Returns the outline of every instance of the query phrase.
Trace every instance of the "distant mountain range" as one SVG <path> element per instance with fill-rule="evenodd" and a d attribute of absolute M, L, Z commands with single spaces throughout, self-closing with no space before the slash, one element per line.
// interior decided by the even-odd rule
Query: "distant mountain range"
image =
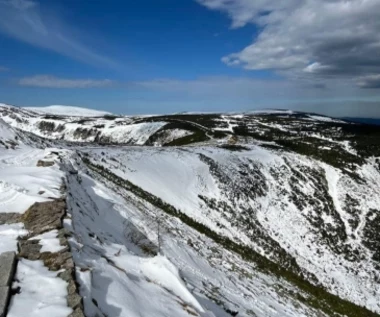
<path fill-rule="evenodd" d="M 362 123 L 376 125 L 380 125 L 380 119 L 370 118 L 359 118 L 343 117 L 345 118 L 341 118 L 344 120 L 358 123 Z"/>

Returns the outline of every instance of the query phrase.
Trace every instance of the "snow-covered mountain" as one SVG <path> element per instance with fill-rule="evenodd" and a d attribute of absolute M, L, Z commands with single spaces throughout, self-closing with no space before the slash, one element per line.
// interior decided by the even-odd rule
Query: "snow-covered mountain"
<path fill-rule="evenodd" d="M 17 138 L 18 140 L 17 132 L 9 125 L 1 119 L 0 120 L 0 146 L 4 148 L 15 147 L 17 144 Z"/>
<path fill-rule="evenodd" d="M 36 148 L 54 146 L 54 156 L 66 178 L 67 198 L 73 236 L 70 241 L 86 316 L 186 316 L 219 317 L 242 316 L 379 316 L 380 312 L 380 127 L 350 123 L 318 115 L 293 112 L 263 112 L 240 114 L 182 114 L 148 117 L 123 117 L 113 116 L 73 118 L 64 116 L 39 114 L 22 108 L 2 106 L 0 110 L 1 126 L 20 135 L 33 154 L 39 153 Z M 10 165 L 9 154 L 21 151 L 8 149 L 6 162 Z"/>
<path fill-rule="evenodd" d="M 111 115 L 111 113 L 103 111 L 96 110 L 79 107 L 68 106 L 56 105 L 50 105 L 52 106 L 40 107 L 24 107 L 24 109 L 32 111 L 41 114 L 47 114 L 65 116 L 91 117 L 98 117 L 106 115 Z"/>
<path fill-rule="evenodd" d="M 14 127 L 30 132 L 42 137 L 54 140 L 64 140 L 74 142 L 122 143 L 123 144 L 138 144 L 143 145 L 148 141 L 149 137 L 161 129 L 165 124 L 165 122 L 149 122 L 148 117 L 145 121 L 142 117 L 119 117 L 105 113 L 99 117 L 100 112 L 96 111 L 85 111 L 85 116 L 77 116 L 77 112 L 66 109 L 62 105 L 58 110 L 65 115 L 41 113 L 35 112 L 37 108 L 33 108 L 33 112 L 28 108 L 21 108 L 4 105 L 0 106 L 0 116 L 5 121 Z M 177 135 L 182 136 L 181 131 L 173 131 L 173 134 L 170 133 L 165 136 L 171 140 Z M 37 111 L 41 111 L 39 107 Z M 90 116 L 91 112 L 94 115 Z"/>

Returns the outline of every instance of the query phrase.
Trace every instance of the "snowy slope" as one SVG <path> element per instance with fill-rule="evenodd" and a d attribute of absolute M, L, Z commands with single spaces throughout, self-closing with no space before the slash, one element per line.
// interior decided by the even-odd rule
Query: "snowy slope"
<path fill-rule="evenodd" d="M 207 317 L 254 316 L 301 316 L 326 315 L 306 305 L 296 302 L 290 294 L 298 290 L 282 280 L 255 270 L 253 264 L 245 261 L 232 252 L 220 248 L 215 242 L 175 219 L 167 216 L 159 209 L 139 199 L 133 194 L 97 176 L 81 164 L 79 158 L 74 155 L 68 158 L 69 170 L 73 166 L 82 171 L 79 176 L 69 175 L 67 180 L 69 191 L 68 200 L 72 223 L 69 228 L 75 232 L 75 238 L 71 241 L 81 283 L 81 291 L 85 299 L 85 313 L 90 316 L 101 314 L 109 316 L 198 316 Z M 161 228 L 164 235 L 160 255 L 155 255 L 156 231 L 152 226 L 157 217 L 165 221 Z M 280 293 L 276 290 L 280 283 L 285 291 Z"/>
<path fill-rule="evenodd" d="M 332 292 L 358 304 L 363 304 L 376 311 L 380 311 L 379 301 L 380 289 L 377 279 L 377 261 L 370 260 L 372 252 L 361 243 L 367 220 L 366 215 L 380 205 L 380 190 L 376 187 L 380 180 L 380 173 L 369 164 L 358 173 L 372 177 L 365 185 L 356 182 L 332 167 L 294 154 L 278 155 L 271 150 L 256 146 L 246 151 L 238 152 L 212 148 L 164 149 L 129 148 L 124 150 L 111 149 L 104 156 L 104 150 L 90 150 L 91 155 L 97 163 L 104 166 L 117 175 L 128 180 L 145 190 L 159 197 L 190 217 L 218 233 L 251 246 L 260 254 L 265 254 L 269 259 L 276 261 L 285 253 L 284 264 L 294 258 L 303 270 L 312 274 L 326 287 Z M 358 224 L 351 224 L 352 217 L 346 205 L 346 195 L 351 195 L 351 199 L 361 206 Z M 319 205 L 321 214 L 316 215 L 315 207 Z M 353 251 L 361 256 L 350 258 Z M 329 197 L 320 197 L 320 190 Z M 330 200 L 336 206 L 330 210 Z M 324 183 L 326 187 L 317 188 Z M 320 222 L 316 228 L 315 221 Z M 300 192 L 294 197 L 295 191 Z M 310 181 L 305 183 L 305 177 Z M 331 236 L 326 240 L 326 234 Z"/>
<path fill-rule="evenodd" d="M 24 109 L 38 113 L 43 114 L 48 114 L 66 116 L 89 117 L 98 117 L 111 114 L 110 112 L 103 111 L 90 109 L 79 107 L 68 106 L 58 105 L 50 105 L 52 106 L 42 107 L 24 107 Z"/>
<path fill-rule="evenodd" d="M 7 148 L 7 149 L 11 148 L 15 148 L 18 144 L 18 136 L 16 132 L 10 125 L 5 122 L 0 118 L 0 148 Z"/>
<path fill-rule="evenodd" d="M 380 217 L 380 152 L 379 147 L 380 129 L 345 123 L 323 117 L 288 112 L 251 114 L 194 114 L 147 117 L 74 117 L 42 115 L 22 108 L 0 105 L 0 116 L 7 122 L 0 124 L 5 139 L 21 139 L 15 149 L 0 148 L 0 212 L 23 213 L 34 201 L 44 201 L 60 195 L 59 189 L 63 177 L 66 182 L 68 211 L 72 219 L 64 221 L 71 234 L 70 243 L 86 316 L 200 316 L 205 317 L 256 316 L 328 316 L 371 317 L 380 314 L 380 229 L 378 225 Z M 27 273 L 36 274 L 35 281 L 49 281 L 54 277 L 37 265 L 24 262 L 21 267 L 19 279 L 27 294 L 34 294 Z M 15 250 L 17 236 L 26 232 L 20 224 L 0 225 L 0 250 Z M 54 231 L 40 235 L 44 250 L 58 250 Z M 58 295 L 56 315 L 63 314 L 61 286 L 53 282 L 53 291 Z M 40 159 L 56 162 L 54 166 L 43 168 L 35 167 Z M 31 298 L 31 305 L 38 308 L 41 292 Z M 20 316 L 20 305 L 13 301 L 13 316 Z M 55 141 L 45 141 L 37 136 L 48 138 Z M 59 149 L 46 148 L 53 145 Z"/>
<path fill-rule="evenodd" d="M 53 111 L 46 111 L 39 108 L 19 108 L 6 105 L 0 103 L 0 118 L 13 127 L 32 133 L 38 136 L 54 140 L 65 140 L 71 142 L 90 142 L 132 144 L 142 145 L 146 143 L 152 135 L 153 135 L 167 124 L 167 122 L 161 121 L 151 121 L 145 120 L 141 117 L 125 117 L 103 116 L 108 113 L 102 113 L 97 111 L 87 110 L 82 111 L 81 108 L 74 108 L 62 106 L 52 107 Z M 189 131 L 177 130 L 173 129 L 160 138 L 160 142 L 156 142 L 158 146 L 166 142 L 170 142 L 178 138 L 191 134 Z"/>

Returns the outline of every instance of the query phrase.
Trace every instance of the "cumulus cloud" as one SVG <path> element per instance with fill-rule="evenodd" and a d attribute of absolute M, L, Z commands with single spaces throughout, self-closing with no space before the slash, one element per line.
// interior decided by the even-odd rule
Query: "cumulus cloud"
<path fill-rule="evenodd" d="M 80 33 L 72 29 L 69 24 L 62 21 L 51 12 L 46 11 L 44 6 L 35 1 L 29 0 L 0 0 L 0 32 L 16 39 L 41 48 L 47 49 L 68 57 L 87 63 L 99 66 L 113 67 L 117 67 L 116 63 L 110 59 L 96 52 L 84 44 Z"/>
<path fill-rule="evenodd" d="M 86 79 L 70 79 L 58 78 L 53 76 L 45 75 L 35 75 L 37 76 L 21 78 L 18 82 L 19 85 L 22 86 L 46 88 L 94 88 L 109 87 L 115 84 L 113 81 L 106 79 L 102 80 Z"/>
<path fill-rule="evenodd" d="M 288 0 L 284 1 L 270 0 L 196 0 L 201 4 L 212 10 L 217 10 L 227 13 L 232 21 L 232 28 L 242 27 L 247 24 L 252 23 L 258 25 L 261 31 L 253 43 L 240 51 L 226 56 L 222 59 L 227 65 L 243 67 L 250 70 L 270 69 L 290 75 L 301 74 L 315 78 L 342 78 L 359 82 L 360 87 L 377 88 L 378 76 L 380 72 L 380 0 Z"/>

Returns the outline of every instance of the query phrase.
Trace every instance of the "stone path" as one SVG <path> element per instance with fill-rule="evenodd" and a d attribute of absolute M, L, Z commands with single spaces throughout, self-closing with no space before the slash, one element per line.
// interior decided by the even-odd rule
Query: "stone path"
<path fill-rule="evenodd" d="M 15 252 L 6 252 L 1 254 L 0 255 L 0 317 L 5 317 L 6 315 L 9 302 L 10 295 L 11 285 L 16 267 L 17 261 Z"/>
<path fill-rule="evenodd" d="M 63 220 L 66 215 L 66 202 L 63 198 L 45 202 L 34 203 L 24 214 L 6 213 L 0 213 L 0 224 L 8 224 L 22 222 L 28 231 L 28 235 L 23 237 L 19 237 L 18 246 L 19 253 L 11 252 L 6 252 L 0 255 L 0 317 L 6 317 L 8 307 L 10 300 L 12 283 L 16 271 L 17 261 L 18 258 L 24 258 L 32 261 L 41 260 L 50 271 L 57 271 L 57 276 L 68 283 L 68 288 L 67 304 L 74 312 L 67 317 L 84 317 L 83 308 L 83 300 L 79 293 L 79 288 L 76 281 L 75 268 L 67 238 L 71 236 L 71 232 L 63 227 Z M 30 240 L 33 237 L 52 230 L 57 230 L 60 244 L 63 248 L 58 252 L 41 252 L 41 246 L 38 239 Z"/>
<path fill-rule="evenodd" d="M 22 216 L 21 219 L 29 233 L 27 237 L 22 237 L 19 241 L 19 257 L 34 261 L 35 260 L 42 260 L 44 264 L 51 271 L 61 271 L 56 275 L 68 283 L 68 288 L 67 305 L 74 310 L 68 317 L 84 317 L 83 310 L 83 301 L 79 293 L 78 285 L 75 279 L 75 269 L 67 238 L 71 236 L 71 233 L 63 227 L 63 219 L 66 214 L 66 204 L 65 199 L 57 199 L 52 201 L 36 203 L 29 208 Z M 55 253 L 47 252 L 41 252 L 41 246 L 38 240 L 30 240 L 30 238 L 52 230 L 58 230 L 58 237 L 60 245 L 64 247 L 61 251 Z"/>

